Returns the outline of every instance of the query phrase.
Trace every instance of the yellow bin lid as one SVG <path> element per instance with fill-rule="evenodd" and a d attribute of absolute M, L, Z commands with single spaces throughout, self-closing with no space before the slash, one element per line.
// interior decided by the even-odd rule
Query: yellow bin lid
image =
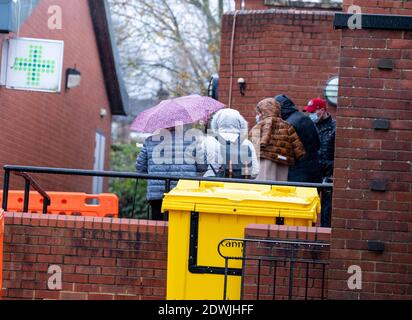
<path fill-rule="evenodd" d="M 181 180 L 173 190 L 165 195 L 163 202 L 163 211 L 168 211 L 172 213 L 176 211 L 202 212 L 225 214 L 250 215 L 259 216 L 301 218 L 310 219 L 320 213 L 320 200 L 316 188 L 311 188 L 246 184 L 217 182 L 201 181 L 191 181 Z"/>

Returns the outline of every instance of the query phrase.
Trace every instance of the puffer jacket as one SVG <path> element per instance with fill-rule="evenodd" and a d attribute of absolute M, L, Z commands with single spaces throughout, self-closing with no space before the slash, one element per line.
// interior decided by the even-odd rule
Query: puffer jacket
<path fill-rule="evenodd" d="M 335 141 L 336 131 L 336 123 L 330 115 L 328 118 L 316 124 L 319 134 L 321 144 L 319 152 L 319 160 L 323 178 L 325 178 L 333 176 L 334 160 Z"/>
<path fill-rule="evenodd" d="M 170 176 L 189 177 L 193 177 L 197 175 L 196 171 L 195 156 L 184 151 L 192 144 L 192 141 L 177 141 L 177 137 L 181 139 L 174 131 L 162 130 L 162 135 L 154 136 L 147 138 L 136 162 L 136 168 L 138 173 L 162 176 L 165 175 Z M 147 201 L 163 199 L 165 190 L 165 181 L 157 180 L 149 180 L 147 190 Z M 175 187 L 177 183 L 176 181 L 171 181 L 171 188 Z M 169 140 L 169 144 L 165 142 Z"/>
<path fill-rule="evenodd" d="M 290 167 L 288 180 L 295 182 L 322 182 L 322 175 L 320 167 L 318 152 L 320 148 L 320 139 L 315 125 L 311 119 L 300 112 L 296 107 L 292 100 L 287 95 L 279 95 L 274 98 L 281 106 L 281 118 L 286 121 L 294 127 L 306 151 L 306 155 L 296 162 L 295 165 Z"/>
<path fill-rule="evenodd" d="M 305 150 L 294 128 L 280 117 L 281 111 L 279 103 L 277 103 L 275 99 L 271 98 L 261 101 L 257 106 L 257 111 L 261 113 L 262 115 L 261 121 L 250 131 L 251 139 L 257 149 L 260 143 L 260 157 L 274 162 L 290 166 L 294 164 L 296 159 L 302 158 L 305 154 Z"/>

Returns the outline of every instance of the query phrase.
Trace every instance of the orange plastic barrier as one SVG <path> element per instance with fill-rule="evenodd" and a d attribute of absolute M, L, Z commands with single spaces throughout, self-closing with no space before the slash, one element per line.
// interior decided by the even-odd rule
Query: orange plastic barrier
<path fill-rule="evenodd" d="M 2 210 L 0 210 L 0 298 L 1 300 L 2 290 L 2 278 L 3 260 L 3 250 L 4 232 L 4 211 Z"/>
<path fill-rule="evenodd" d="M 114 194 L 106 194 L 92 195 L 83 193 L 46 192 L 50 196 L 51 203 L 48 208 L 48 214 L 84 216 L 109 217 L 118 217 L 119 207 L 119 202 L 118 197 Z M 24 191 L 9 191 L 8 202 L 8 211 L 19 212 L 23 212 L 24 200 Z M 29 199 L 29 213 L 42 213 L 43 209 L 43 198 L 37 191 L 31 191 Z M 3 196 L 2 190 L 0 193 L 0 203 L 1 203 Z"/>

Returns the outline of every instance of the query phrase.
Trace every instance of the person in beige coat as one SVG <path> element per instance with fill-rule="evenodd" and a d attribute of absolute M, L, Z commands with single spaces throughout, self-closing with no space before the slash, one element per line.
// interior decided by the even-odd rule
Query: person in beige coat
<path fill-rule="evenodd" d="M 272 98 L 262 100 L 258 105 L 256 109 L 258 122 L 252 129 L 250 133 L 251 140 L 259 154 L 260 160 L 260 172 L 256 180 L 287 181 L 288 177 L 288 167 L 295 164 L 295 160 L 305 156 L 305 149 L 294 128 L 288 123 L 281 118 L 281 107 L 277 101 Z"/>

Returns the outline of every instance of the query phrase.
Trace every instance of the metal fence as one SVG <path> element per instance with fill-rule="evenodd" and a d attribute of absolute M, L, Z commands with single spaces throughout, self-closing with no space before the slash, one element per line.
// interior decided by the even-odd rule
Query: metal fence
<path fill-rule="evenodd" d="M 318 188 L 319 190 L 332 189 L 334 184 L 307 183 L 276 181 L 263 181 L 239 179 L 219 178 L 189 177 L 161 175 L 154 175 L 125 172 L 100 171 L 73 169 L 24 166 L 5 165 L 4 168 L 3 197 L 2 208 L 7 212 L 8 204 L 8 199 L 11 175 L 13 173 L 21 177 L 25 180 L 23 211 L 26 212 L 29 206 L 29 195 L 31 187 L 43 196 L 43 213 L 47 213 L 47 209 L 50 204 L 50 198 L 47 193 L 35 180 L 30 174 L 60 175 L 73 176 L 102 177 L 128 179 L 135 179 L 136 183 L 140 180 L 159 180 L 165 182 L 165 192 L 171 191 L 171 182 L 180 180 L 199 181 L 206 181 L 232 183 L 250 184 L 259 185 L 269 185 L 286 186 L 303 187 Z"/>
<path fill-rule="evenodd" d="M 241 299 L 252 300 L 276 300 L 280 299 L 291 300 L 298 299 L 305 300 L 312 299 L 325 300 L 326 287 L 326 270 L 328 263 L 329 248 L 330 244 L 323 242 L 246 239 L 227 238 L 220 242 L 217 249 L 219 254 L 225 261 L 223 300 L 227 300 L 228 276 L 242 276 Z M 238 247 L 242 249 L 242 256 L 229 256 L 224 254 L 222 250 L 227 242 L 234 243 L 239 243 Z M 228 266 L 230 261 L 242 261 L 242 268 L 235 272 Z M 260 254 L 253 254 L 254 247 L 260 249 Z"/>

